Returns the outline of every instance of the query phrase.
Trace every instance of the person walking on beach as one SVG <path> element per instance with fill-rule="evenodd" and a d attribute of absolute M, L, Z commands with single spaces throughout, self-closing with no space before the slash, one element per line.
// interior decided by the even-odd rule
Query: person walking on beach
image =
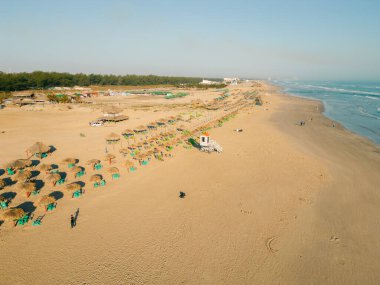
<path fill-rule="evenodd" d="M 71 228 L 74 228 L 76 226 L 75 219 L 73 215 L 71 215 L 70 222 L 71 224 Z"/>

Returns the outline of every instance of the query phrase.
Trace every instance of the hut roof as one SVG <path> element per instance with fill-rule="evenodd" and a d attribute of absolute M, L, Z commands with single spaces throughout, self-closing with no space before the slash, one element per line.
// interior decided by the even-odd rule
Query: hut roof
<path fill-rule="evenodd" d="M 49 174 L 46 178 L 47 181 L 52 182 L 56 182 L 61 179 L 61 175 L 58 173 L 51 173 L 53 174 Z"/>
<path fill-rule="evenodd" d="M 104 160 L 108 160 L 116 158 L 116 156 L 112 154 L 107 154 L 104 159 Z"/>
<path fill-rule="evenodd" d="M 7 209 L 3 214 L 3 218 L 6 220 L 16 220 L 21 218 L 25 216 L 26 213 L 25 213 L 23 209 L 19 208 L 10 208 L 12 209 Z"/>
<path fill-rule="evenodd" d="M 92 159 L 88 161 L 87 162 L 88 165 L 96 164 L 100 163 L 100 160 L 98 159 Z"/>
<path fill-rule="evenodd" d="M 81 189 L 82 188 L 80 184 L 76 182 L 72 182 L 74 183 L 67 184 L 65 187 L 66 190 L 69 191 L 76 191 Z"/>
<path fill-rule="evenodd" d="M 128 160 L 126 160 L 125 165 L 128 167 L 133 167 L 134 165 L 134 163 Z"/>
<path fill-rule="evenodd" d="M 119 141 L 120 139 L 120 135 L 119 135 L 115 133 L 110 133 L 110 134 L 106 136 L 106 140 L 109 141 Z"/>
<path fill-rule="evenodd" d="M 98 182 L 102 180 L 102 176 L 99 174 L 95 174 L 91 176 L 90 181 L 93 182 Z"/>
<path fill-rule="evenodd" d="M 56 200 L 53 196 L 47 195 L 43 196 L 35 203 L 35 204 L 39 206 L 46 206 L 55 202 Z"/>
<path fill-rule="evenodd" d="M 50 147 L 47 146 L 41 142 L 37 142 L 27 149 L 27 152 L 32 153 L 46 153 L 50 151 Z"/>
<path fill-rule="evenodd" d="M 119 115 L 115 116 L 101 117 L 98 118 L 98 120 L 106 121 L 115 122 L 117 122 L 127 120 L 129 119 L 129 116 L 123 115 Z"/>
<path fill-rule="evenodd" d="M 129 135 L 133 135 L 134 134 L 133 130 L 129 129 L 127 129 L 121 133 L 124 135 L 124 134 Z"/>
<path fill-rule="evenodd" d="M 114 174 L 119 173 L 119 169 L 116 167 L 111 167 L 107 169 L 108 172 L 112 174 Z"/>
<path fill-rule="evenodd" d="M 26 182 L 18 184 L 18 189 L 22 190 L 26 192 L 31 192 L 35 190 L 36 188 L 36 186 L 34 182 Z"/>
<path fill-rule="evenodd" d="M 44 171 L 48 171 L 52 169 L 52 165 L 50 164 L 41 164 L 39 167 L 40 170 Z"/>
<path fill-rule="evenodd" d="M 77 162 L 77 159 L 73 158 L 67 158 L 63 160 L 63 163 L 74 164 Z"/>
<path fill-rule="evenodd" d="M 79 166 L 76 166 L 72 168 L 71 171 L 71 172 L 76 173 L 80 172 L 84 169 L 83 168 Z"/>
<path fill-rule="evenodd" d="M 122 148 L 118 151 L 123 154 L 127 154 L 131 151 L 127 148 Z"/>
<path fill-rule="evenodd" d="M 8 164 L 7 167 L 12 168 L 20 169 L 31 166 L 32 165 L 32 161 L 28 159 L 17 159 Z"/>
<path fill-rule="evenodd" d="M 135 128 L 134 129 L 135 132 L 142 132 L 147 130 L 147 127 L 142 125 L 139 126 Z"/>
<path fill-rule="evenodd" d="M 32 173 L 28 170 L 24 170 L 23 172 L 19 172 L 15 175 L 15 179 L 17 180 L 21 180 L 19 181 L 23 180 L 24 181 L 28 179 L 32 176 Z"/>

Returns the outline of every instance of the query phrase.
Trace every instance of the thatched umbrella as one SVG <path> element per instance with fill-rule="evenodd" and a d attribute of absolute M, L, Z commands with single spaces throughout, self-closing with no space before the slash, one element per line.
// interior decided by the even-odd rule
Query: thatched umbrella
<path fill-rule="evenodd" d="M 24 170 L 23 172 L 19 172 L 14 176 L 14 180 L 23 181 L 25 181 L 29 179 L 32 175 L 32 173 L 28 170 Z"/>
<path fill-rule="evenodd" d="M 107 169 L 108 172 L 112 174 L 116 174 L 120 172 L 118 168 L 116 167 L 111 167 Z"/>
<path fill-rule="evenodd" d="M 67 158 L 65 159 L 61 162 L 68 164 L 76 164 L 77 163 L 77 159 L 73 158 Z"/>
<path fill-rule="evenodd" d="M 28 159 L 18 159 L 13 161 L 6 166 L 7 168 L 16 169 L 22 169 L 26 167 L 28 167 L 32 165 L 32 161 Z"/>
<path fill-rule="evenodd" d="M 166 125 L 167 121 L 168 120 L 162 119 L 160 119 L 156 121 L 156 123 L 158 126 L 162 126 Z"/>
<path fill-rule="evenodd" d="M 130 151 L 128 148 L 122 148 L 118 151 L 124 155 L 128 155 Z"/>
<path fill-rule="evenodd" d="M 16 221 L 15 225 L 16 227 L 17 221 L 17 220 L 23 218 L 26 214 L 23 209 L 19 208 L 12 208 L 4 211 L 3 215 L 3 219 L 9 221 Z"/>
<path fill-rule="evenodd" d="M 74 166 L 76 167 L 73 167 L 70 171 L 76 174 L 77 173 L 82 171 L 83 169 L 83 168 L 79 166 Z"/>
<path fill-rule="evenodd" d="M 0 178 L 0 189 L 6 186 L 6 181 L 5 183 L 4 179 Z"/>
<path fill-rule="evenodd" d="M 99 182 L 103 180 L 103 179 L 102 175 L 98 174 L 94 174 L 96 175 L 92 175 L 90 179 L 91 182 Z"/>
<path fill-rule="evenodd" d="M 35 201 L 35 206 L 43 206 L 45 210 L 46 212 L 48 207 L 51 203 L 52 204 L 56 202 L 56 199 L 52 196 L 48 195 L 44 195 L 46 196 L 42 196 L 36 203 Z"/>
<path fill-rule="evenodd" d="M 61 179 L 61 175 L 58 173 L 51 173 L 53 174 L 49 174 L 46 178 L 46 179 L 48 182 L 52 182 L 52 183 L 54 187 L 56 183 Z"/>
<path fill-rule="evenodd" d="M 147 127 L 146 127 L 142 125 L 139 126 L 135 128 L 134 127 L 134 132 L 137 133 L 139 133 L 147 131 Z"/>
<path fill-rule="evenodd" d="M 32 154 L 36 154 L 36 153 L 40 155 L 40 158 L 44 152 L 45 153 L 46 153 L 50 151 L 50 147 L 47 146 L 41 142 L 37 142 L 34 144 L 26 150 L 26 152 Z"/>
<path fill-rule="evenodd" d="M 19 189 L 25 192 L 27 197 L 29 197 L 32 192 L 36 190 L 36 186 L 34 182 L 26 182 L 18 184 L 18 189 Z"/>
<path fill-rule="evenodd" d="M 112 159 L 114 159 L 117 157 L 115 155 L 111 154 L 107 154 L 104 159 L 104 160 L 109 162 L 110 165 L 112 163 Z"/>
<path fill-rule="evenodd" d="M 149 122 L 151 123 L 147 124 L 147 128 L 150 129 L 156 129 L 157 127 L 157 126 L 156 122 Z"/>
<path fill-rule="evenodd" d="M 134 136 L 134 134 L 133 130 L 129 129 L 126 129 L 126 130 L 122 132 L 122 134 L 123 136 L 130 137 Z"/>
<path fill-rule="evenodd" d="M 135 166 L 135 165 L 132 161 L 126 160 L 125 165 L 127 168 L 128 172 L 130 172 L 130 168 L 136 167 Z"/>
<path fill-rule="evenodd" d="M 81 189 L 82 187 L 79 183 L 75 182 L 68 184 L 65 186 L 65 188 L 68 192 L 69 191 L 77 191 Z"/>
<path fill-rule="evenodd" d="M 39 167 L 39 168 L 41 171 L 45 171 L 47 173 L 52 169 L 53 169 L 52 165 L 50 164 L 41 164 Z"/>
<path fill-rule="evenodd" d="M 106 141 L 109 143 L 115 143 L 119 141 L 120 139 L 120 135 L 119 135 L 115 133 L 110 133 L 110 134 L 106 136 Z"/>

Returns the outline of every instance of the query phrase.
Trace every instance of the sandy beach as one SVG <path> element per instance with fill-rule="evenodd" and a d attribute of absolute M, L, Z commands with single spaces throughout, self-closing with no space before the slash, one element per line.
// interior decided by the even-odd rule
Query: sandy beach
<path fill-rule="evenodd" d="M 111 132 L 120 133 L 127 128 L 132 128 L 163 117 L 201 113 L 204 119 L 218 113 L 189 109 L 190 100 L 200 99 L 210 101 L 218 96 L 214 91 L 192 92 L 190 96 L 172 101 L 137 96 L 111 103 L 121 105 L 130 119 L 126 122 L 101 128 L 89 127 L 88 122 L 101 115 L 100 109 L 85 105 L 76 105 L 69 108 L 60 105 L 31 110 L 25 108 L 0 110 L 0 167 L 12 160 L 25 157 L 25 150 L 36 141 L 42 141 L 57 148 L 43 163 L 57 163 L 68 157 L 79 158 L 79 165 L 86 167 L 86 193 L 76 200 L 63 190 L 44 185 L 45 195 L 53 190 L 63 191 L 64 196 L 57 201 L 57 208 L 44 217 L 42 225 L 17 227 L 5 222 L 0 227 L 0 245 L 2 256 L 0 260 L 0 283 L 5 284 L 356 284 L 379 284 L 380 242 L 378 238 L 380 231 L 380 148 L 367 140 L 349 132 L 338 124 L 332 128 L 332 121 L 320 114 L 323 108 L 320 102 L 283 95 L 278 89 L 264 83 L 260 88 L 242 84 L 229 88 L 235 101 L 242 92 L 257 90 L 261 96 L 264 106 L 251 106 L 241 109 L 236 116 L 221 127 L 209 130 L 210 136 L 223 147 L 223 153 L 206 154 L 195 149 L 175 148 L 172 157 L 162 161 L 152 160 L 150 164 L 130 174 L 123 165 L 124 158 L 119 155 L 118 148 L 129 145 L 123 137 L 119 145 L 105 145 L 103 138 Z M 90 169 L 85 161 L 105 156 L 105 149 L 117 156 L 113 165 L 121 169 L 120 180 L 110 180 L 110 175 L 102 171 L 108 183 L 104 189 L 92 189 L 87 177 L 97 172 Z M 70 215 L 79 210 L 76 228 L 70 229 Z M 15 206 L 29 199 L 18 193 L 11 205 Z M 15 191 L 11 186 L 3 189 L 0 193 Z M 177 198 L 180 191 L 187 193 L 184 199 Z M 302 120 L 306 122 L 305 127 L 297 125 Z M 68 171 L 69 182 L 75 180 Z M 234 132 L 238 127 L 244 132 Z"/>

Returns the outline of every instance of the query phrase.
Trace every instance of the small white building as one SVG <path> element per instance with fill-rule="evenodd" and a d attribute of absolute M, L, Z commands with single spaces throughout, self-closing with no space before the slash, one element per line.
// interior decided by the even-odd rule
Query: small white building
<path fill-rule="evenodd" d="M 224 83 L 226 84 L 237 85 L 240 80 L 240 79 L 235 77 L 233 78 L 224 78 Z"/>
<path fill-rule="evenodd" d="M 203 147 L 208 147 L 210 142 L 210 138 L 209 133 L 205 132 L 206 133 L 202 133 L 202 135 L 200 137 L 200 146 Z"/>
<path fill-rule="evenodd" d="M 213 85 L 220 84 L 220 82 L 207 80 L 203 79 L 201 83 L 200 81 L 200 84 L 207 85 Z"/>

